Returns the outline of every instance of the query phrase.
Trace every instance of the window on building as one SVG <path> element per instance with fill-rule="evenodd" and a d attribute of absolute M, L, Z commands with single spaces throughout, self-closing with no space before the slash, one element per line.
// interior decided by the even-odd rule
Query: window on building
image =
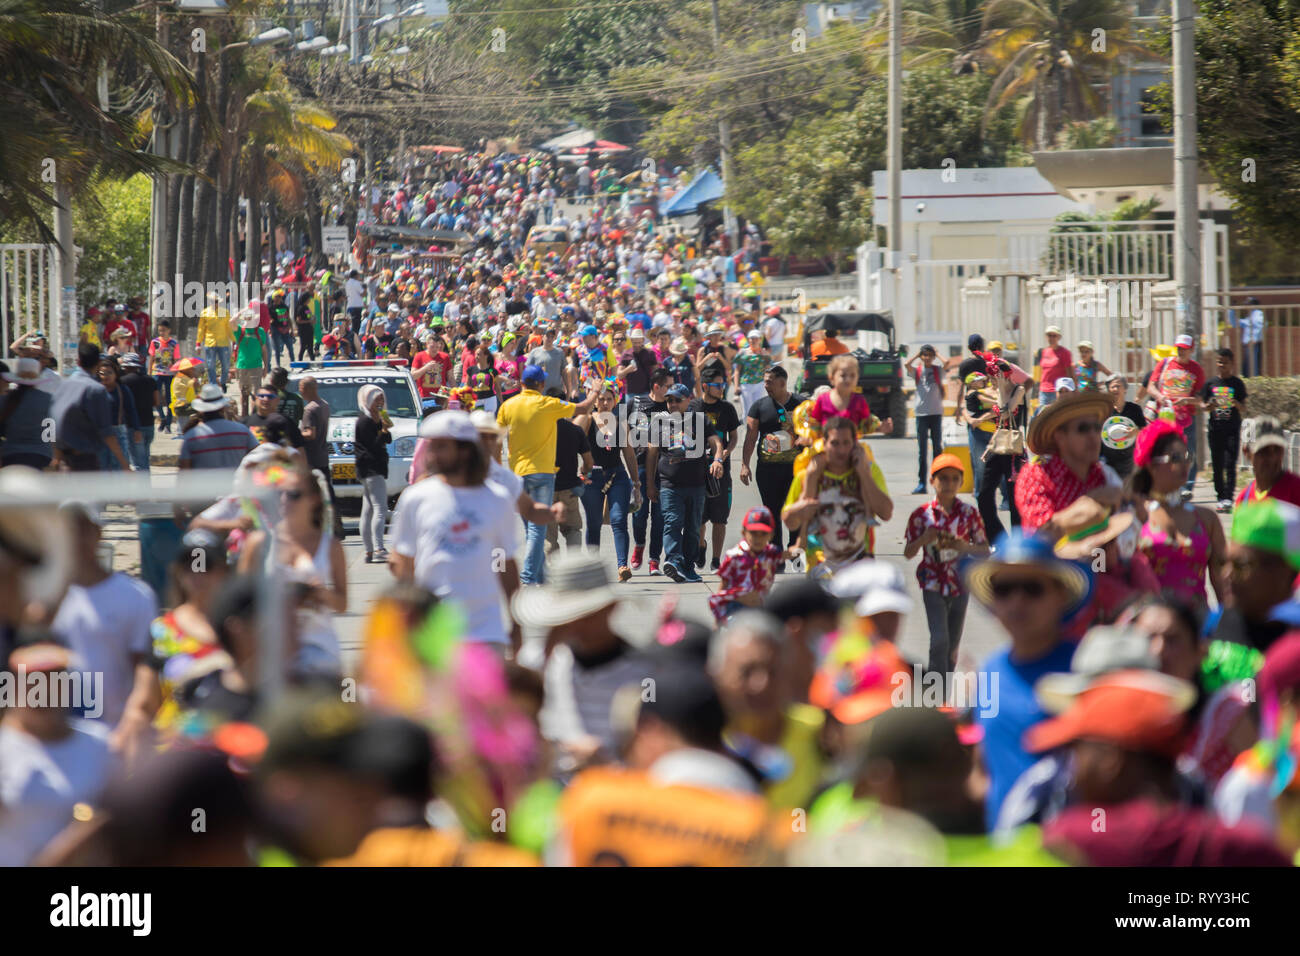
<path fill-rule="evenodd" d="M 1148 88 L 1141 93 L 1140 102 L 1140 136 L 1145 137 L 1168 137 L 1163 125 L 1165 114 L 1161 112 L 1156 112 L 1157 108 L 1154 88 Z"/>

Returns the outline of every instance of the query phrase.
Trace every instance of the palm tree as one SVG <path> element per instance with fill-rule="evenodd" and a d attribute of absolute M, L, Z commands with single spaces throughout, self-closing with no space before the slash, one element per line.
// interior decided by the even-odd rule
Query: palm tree
<path fill-rule="evenodd" d="M 281 84 L 281 88 L 260 90 L 248 96 L 243 104 L 246 132 L 241 156 L 242 178 L 248 203 L 245 256 L 248 267 L 248 282 L 260 281 L 261 241 L 260 209 L 263 196 L 268 189 L 283 209 L 295 212 L 305 209 L 307 196 L 306 177 L 339 169 L 343 158 L 352 151 L 353 145 L 346 136 L 334 131 L 338 123 L 333 116 L 320 108 L 297 101 Z M 320 210 L 305 210 L 309 216 L 318 215 Z"/>
<path fill-rule="evenodd" d="M 1094 86 L 1110 74 L 1118 57 L 1128 54 L 1154 60 L 1160 58 L 1141 44 L 1127 39 L 1128 5 L 1122 0 L 987 0 L 980 54 L 997 74 L 986 105 L 990 116 L 1009 103 L 1017 102 L 1022 110 L 1019 131 L 1023 141 L 1039 150 L 1049 148 L 1062 126 L 1068 121 L 1092 119 L 1104 111 L 1104 102 Z"/>
<path fill-rule="evenodd" d="M 0 218 L 29 223 L 48 241 L 54 241 L 47 219 L 54 202 L 49 175 L 52 160 L 58 178 L 72 196 L 94 198 L 89 185 L 99 176 L 124 177 L 139 172 L 155 174 L 186 168 L 148 151 L 149 109 L 156 93 L 175 108 L 191 105 L 195 99 L 193 78 L 184 65 L 133 22 L 120 15 L 107 13 L 93 0 L 0 0 Z M 107 72 L 109 102 L 101 102 L 96 87 L 102 71 Z"/>

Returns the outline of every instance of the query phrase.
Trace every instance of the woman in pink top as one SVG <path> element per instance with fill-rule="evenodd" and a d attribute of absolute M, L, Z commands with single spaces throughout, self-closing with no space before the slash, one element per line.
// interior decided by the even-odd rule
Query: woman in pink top
<path fill-rule="evenodd" d="M 1048 326 L 1045 332 L 1048 345 L 1039 351 L 1035 358 L 1035 363 L 1040 371 L 1039 405 L 1043 407 L 1054 401 L 1057 396 L 1057 387 L 1056 383 L 1059 378 L 1073 378 L 1073 359 L 1070 351 L 1060 345 L 1061 331 L 1057 326 Z"/>
<path fill-rule="evenodd" d="M 1209 605 L 1205 583 L 1207 574 L 1221 606 L 1229 594 L 1223 569 L 1226 561 L 1226 542 L 1223 529 L 1213 511 L 1181 500 L 1180 490 L 1187 477 L 1189 456 L 1182 434 L 1172 422 L 1157 420 L 1139 432 L 1134 455 L 1135 470 L 1130 480 L 1133 491 L 1147 502 L 1147 519 L 1141 528 L 1138 547 L 1145 552 L 1162 588 L 1204 609 Z"/>

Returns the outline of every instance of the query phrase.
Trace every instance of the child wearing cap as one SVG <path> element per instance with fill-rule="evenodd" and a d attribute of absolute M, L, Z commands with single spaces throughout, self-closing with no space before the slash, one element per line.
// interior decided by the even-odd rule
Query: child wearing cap
<path fill-rule="evenodd" d="M 936 496 L 913 511 L 906 526 L 904 558 L 910 560 L 919 552 L 923 555 L 916 571 L 930 632 L 929 671 L 944 672 L 954 671 L 969 597 L 958 570 L 959 560 L 968 555 L 986 555 L 989 550 L 984 525 L 977 508 L 957 498 L 964 476 L 964 464 L 955 454 L 941 454 L 931 464 L 930 479 Z"/>
<path fill-rule="evenodd" d="M 794 559 L 795 549 L 781 549 L 771 542 L 776 525 L 771 511 L 765 507 L 756 507 L 747 512 L 742 522 L 743 534 L 741 542 L 725 553 L 718 570 L 722 587 L 709 598 L 709 605 L 718 622 L 722 623 L 732 614 L 746 607 L 760 607 L 772 586 L 777 569 L 788 559 Z"/>

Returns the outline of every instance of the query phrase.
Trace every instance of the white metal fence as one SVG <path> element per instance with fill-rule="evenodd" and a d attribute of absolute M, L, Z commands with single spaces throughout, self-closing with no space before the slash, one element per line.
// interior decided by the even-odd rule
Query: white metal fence
<path fill-rule="evenodd" d="M 61 292 L 59 288 L 59 270 L 56 247 L 51 244 L 0 244 L 0 340 L 6 353 L 10 343 L 25 332 L 38 331 L 50 337 L 52 346 L 61 350 L 60 321 Z"/>

